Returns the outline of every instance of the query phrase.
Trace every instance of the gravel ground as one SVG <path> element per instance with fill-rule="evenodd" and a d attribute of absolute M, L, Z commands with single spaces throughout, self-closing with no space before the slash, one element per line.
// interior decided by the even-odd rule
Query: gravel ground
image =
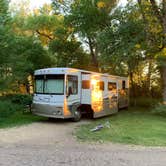
<path fill-rule="evenodd" d="M 77 126 L 88 122 L 86 121 L 82 121 L 78 123 L 67 122 L 61 121 L 57 121 L 53 122 L 42 122 L 20 127 L 8 129 L 0 129 L 0 166 L 62 166 L 60 165 L 69 166 L 166 166 L 166 148 L 156 147 L 150 147 L 132 146 L 116 144 L 106 143 L 108 144 L 95 144 L 81 143 L 77 142 L 72 133 Z"/>

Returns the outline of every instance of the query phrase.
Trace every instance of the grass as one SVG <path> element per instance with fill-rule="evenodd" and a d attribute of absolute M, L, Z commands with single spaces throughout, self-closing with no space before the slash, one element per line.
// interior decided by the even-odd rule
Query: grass
<path fill-rule="evenodd" d="M 38 122 L 41 121 L 46 120 L 46 118 L 35 116 L 30 113 L 23 114 L 21 111 L 18 111 L 9 117 L 5 119 L 0 121 L 0 128 L 16 127 L 17 126 L 26 125 L 34 122 Z"/>
<path fill-rule="evenodd" d="M 17 126 L 24 125 L 35 122 L 40 121 L 45 119 L 47 118 L 38 117 L 33 115 L 29 112 L 23 113 L 24 108 L 25 110 L 24 106 L 23 106 L 19 104 L 15 104 L 13 103 L 9 100 L 1 101 L 0 99 L 0 128 L 14 127 Z"/>
<path fill-rule="evenodd" d="M 95 120 L 86 125 L 81 126 L 76 130 L 75 134 L 79 140 L 83 141 L 94 142 L 112 142 L 126 144 L 131 144 L 149 146 L 166 146 L 166 117 L 157 115 L 150 113 L 150 110 L 146 110 L 145 108 L 131 108 L 127 111 L 128 110 L 123 110 L 118 113 L 118 114 L 104 118 Z M 105 127 L 99 131 L 95 132 L 91 132 L 90 130 L 96 126 L 100 124 L 104 124 L 110 122 L 110 128 L 106 127 Z"/>

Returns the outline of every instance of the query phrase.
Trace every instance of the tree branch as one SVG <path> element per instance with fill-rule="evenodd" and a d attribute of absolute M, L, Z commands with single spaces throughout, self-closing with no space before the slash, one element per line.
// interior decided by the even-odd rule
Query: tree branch
<path fill-rule="evenodd" d="M 54 39 L 50 36 L 44 33 L 42 33 L 38 30 L 36 30 L 37 33 L 42 36 L 46 37 L 51 40 L 52 40 Z"/>

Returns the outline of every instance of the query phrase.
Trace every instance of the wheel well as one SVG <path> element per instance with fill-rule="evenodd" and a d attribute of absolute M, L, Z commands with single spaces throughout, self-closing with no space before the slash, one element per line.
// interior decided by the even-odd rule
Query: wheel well
<path fill-rule="evenodd" d="M 93 111 L 91 107 L 91 105 L 87 104 L 83 104 L 78 107 L 81 111 L 82 114 L 88 114 L 93 113 Z"/>

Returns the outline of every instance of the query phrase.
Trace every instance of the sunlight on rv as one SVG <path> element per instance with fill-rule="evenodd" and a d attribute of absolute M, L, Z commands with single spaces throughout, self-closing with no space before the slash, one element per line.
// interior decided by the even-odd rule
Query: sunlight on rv
<path fill-rule="evenodd" d="M 91 98 L 92 100 L 92 108 L 94 111 L 95 112 L 99 112 L 103 110 L 103 97 L 102 90 L 100 88 L 100 83 L 97 79 L 93 79 L 91 80 L 92 90 Z"/>
<path fill-rule="evenodd" d="M 68 108 L 67 99 L 65 97 L 64 102 L 64 115 L 67 116 L 71 115 L 71 114 Z"/>

